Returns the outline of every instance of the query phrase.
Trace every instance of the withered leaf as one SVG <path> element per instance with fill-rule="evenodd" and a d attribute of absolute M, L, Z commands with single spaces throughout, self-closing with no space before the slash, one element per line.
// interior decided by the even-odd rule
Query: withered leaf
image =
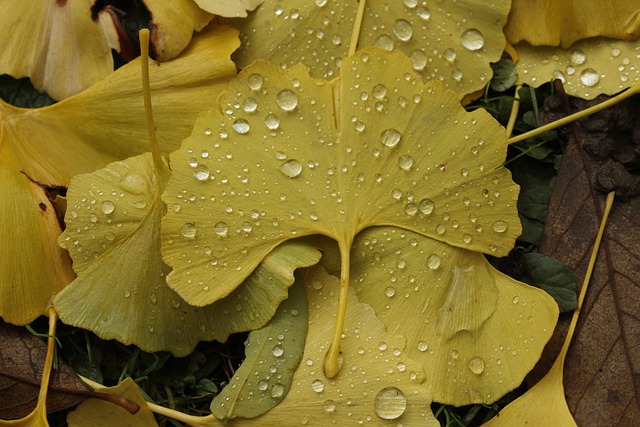
<path fill-rule="evenodd" d="M 627 426 L 640 424 L 640 333 L 640 287 L 638 281 L 640 274 L 640 198 L 636 196 L 616 203 L 610 215 L 599 256 L 565 366 L 564 381 L 569 408 L 579 426 L 599 426 L 604 425 Z M 575 269 L 577 279 L 584 277 L 604 205 L 605 195 L 595 189 L 597 181 L 603 180 L 599 169 L 613 159 L 595 160 L 593 150 L 588 149 L 596 137 L 601 144 L 613 143 L 608 155 L 621 161 L 618 148 L 628 144 L 637 125 L 638 109 L 631 99 L 629 104 L 593 115 L 582 127 L 574 126 L 552 197 L 540 252 L 554 257 Z M 557 328 L 549 353 L 544 357 L 538 376 L 549 367 L 564 338 L 569 318 Z"/>
<path fill-rule="evenodd" d="M 29 414 L 36 407 L 47 347 L 45 340 L 36 337 L 23 328 L 0 322 L 0 419 L 14 419 L 21 418 Z M 58 358 L 58 368 L 52 373 L 47 400 L 47 409 L 51 412 L 59 411 L 82 401 L 86 398 L 78 393 L 87 393 L 87 389 L 67 364 Z"/>

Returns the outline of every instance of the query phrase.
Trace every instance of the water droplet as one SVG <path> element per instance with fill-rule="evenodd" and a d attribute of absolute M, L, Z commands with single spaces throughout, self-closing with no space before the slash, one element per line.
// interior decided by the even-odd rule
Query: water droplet
<path fill-rule="evenodd" d="M 418 0 L 403 0 L 403 2 L 407 7 L 412 9 L 416 7 L 418 2 Z"/>
<path fill-rule="evenodd" d="M 98 221 L 98 217 L 94 212 L 90 213 L 89 218 L 90 222 L 95 223 Z"/>
<path fill-rule="evenodd" d="M 408 203 L 405 207 L 405 213 L 412 216 L 416 215 L 418 211 L 418 206 L 414 203 Z"/>
<path fill-rule="evenodd" d="M 430 269 L 434 270 L 438 268 L 441 264 L 441 259 L 438 255 L 434 254 L 431 254 L 427 259 L 427 265 Z"/>
<path fill-rule="evenodd" d="M 262 87 L 263 81 L 263 77 L 259 74 L 253 74 L 248 77 L 247 82 L 249 87 L 253 90 L 258 90 Z"/>
<path fill-rule="evenodd" d="M 207 166 L 203 165 L 200 165 L 195 168 L 194 173 L 195 178 L 201 181 L 204 181 L 208 179 L 210 175 L 210 172 Z"/>
<path fill-rule="evenodd" d="M 303 168 L 302 163 L 295 159 L 290 159 L 280 165 L 279 169 L 286 177 L 291 178 L 295 178 L 301 174 Z"/>
<path fill-rule="evenodd" d="M 221 222 L 216 223 L 213 229 L 214 233 L 219 236 L 223 237 L 227 235 L 229 229 L 227 224 L 225 222 L 219 221 Z"/>
<path fill-rule="evenodd" d="M 252 231 L 252 226 L 250 222 L 245 221 L 245 222 L 242 223 L 241 227 L 244 232 L 248 233 Z"/>
<path fill-rule="evenodd" d="M 391 297 L 392 297 L 395 295 L 396 291 L 394 287 L 393 287 L 390 286 L 385 289 L 385 295 L 390 298 Z"/>
<path fill-rule="evenodd" d="M 239 134 L 243 135 L 248 133 L 250 129 L 250 126 L 246 119 L 236 119 L 232 125 L 232 128 Z"/>
<path fill-rule="evenodd" d="M 384 34 L 376 38 L 375 44 L 385 50 L 390 51 L 394 49 L 395 44 L 393 40 L 390 36 Z"/>
<path fill-rule="evenodd" d="M 114 203 L 108 200 L 104 200 L 101 205 L 101 209 L 104 214 L 110 214 L 114 212 L 115 208 L 115 207 Z"/>
<path fill-rule="evenodd" d="M 253 98 L 248 98 L 244 100 L 243 105 L 242 107 L 245 112 L 250 112 L 248 113 L 254 112 L 257 108 L 258 105 L 256 100 Z"/>
<path fill-rule="evenodd" d="M 422 7 L 417 10 L 417 14 L 422 20 L 427 21 L 430 19 L 430 11 L 429 9 L 425 7 Z"/>
<path fill-rule="evenodd" d="M 281 357 L 282 356 L 284 352 L 284 348 L 280 345 L 277 345 L 273 347 L 272 352 L 273 356 L 277 357 Z"/>
<path fill-rule="evenodd" d="M 460 82 L 462 79 L 463 74 L 462 70 L 458 69 L 459 68 L 454 68 L 451 73 L 452 78 L 456 81 Z"/>
<path fill-rule="evenodd" d="M 443 235 L 446 231 L 446 228 L 444 224 L 438 224 L 436 227 L 436 231 L 439 235 Z"/>
<path fill-rule="evenodd" d="M 419 71 L 423 70 L 426 67 L 427 63 L 427 55 L 421 50 L 415 50 L 410 53 L 410 58 L 412 61 L 414 70 Z"/>
<path fill-rule="evenodd" d="M 521 299 L 517 296 L 514 296 L 512 300 L 513 304 L 518 304 L 520 300 Z"/>
<path fill-rule="evenodd" d="M 398 163 L 400 168 L 405 171 L 409 171 L 412 167 L 414 163 L 414 162 L 413 158 L 409 155 L 404 155 L 399 158 L 399 159 Z"/>
<path fill-rule="evenodd" d="M 332 400 L 328 399 L 323 403 L 323 407 L 326 413 L 331 413 L 335 412 L 336 406 L 335 402 Z"/>
<path fill-rule="evenodd" d="M 380 134 L 380 139 L 382 144 L 388 147 L 394 147 L 398 144 L 401 139 L 401 133 L 394 129 L 387 129 Z"/>
<path fill-rule="evenodd" d="M 400 269 L 404 269 L 406 266 L 406 260 L 403 258 L 399 258 L 396 263 L 396 266 Z"/>
<path fill-rule="evenodd" d="M 105 232 L 105 239 L 109 241 L 113 241 L 114 240 L 116 236 L 115 234 L 111 232 L 107 232 L 106 234 Z"/>
<path fill-rule="evenodd" d="M 417 349 L 422 352 L 425 352 L 428 348 L 428 344 L 424 341 L 419 341 L 417 344 Z"/>
<path fill-rule="evenodd" d="M 461 36 L 461 42 L 463 46 L 467 49 L 471 51 L 476 51 L 480 49 L 484 46 L 485 41 L 483 36 L 481 32 L 476 29 L 469 29 L 464 32 Z"/>
<path fill-rule="evenodd" d="M 459 355 L 458 351 L 454 350 L 452 350 L 451 355 L 451 356 L 454 360 L 457 359 L 458 359 Z"/>
<path fill-rule="evenodd" d="M 386 86 L 382 84 L 378 84 L 373 87 L 372 93 L 374 97 L 378 99 L 382 99 L 386 96 L 387 90 Z"/>
<path fill-rule="evenodd" d="M 402 41 L 406 41 L 410 40 L 413 34 L 413 29 L 412 24 L 408 21 L 403 19 L 399 19 L 395 21 L 395 22 L 392 28 L 393 33 L 398 39 Z"/>
<path fill-rule="evenodd" d="M 598 84 L 600 76 L 599 75 L 595 70 L 591 68 L 586 68 L 588 69 L 585 69 L 581 72 L 580 79 L 583 84 L 588 87 L 592 87 Z"/>
<path fill-rule="evenodd" d="M 323 392 L 324 388 L 324 384 L 322 380 L 318 379 L 317 379 L 312 382 L 311 386 L 314 392 L 320 393 Z"/>
<path fill-rule="evenodd" d="M 276 101 L 280 108 L 286 111 L 291 111 L 295 109 L 298 104 L 298 98 L 295 92 L 290 90 L 286 89 L 279 92 L 276 98 Z"/>
<path fill-rule="evenodd" d="M 125 298 L 129 298 L 131 296 L 131 292 L 129 290 L 125 290 L 124 295 Z"/>
<path fill-rule="evenodd" d="M 435 205 L 435 203 L 431 200 L 427 198 L 421 200 L 419 204 L 419 208 L 422 214 L 428 215 L 432 213 L 434 209 Z"/>
<path fill-rule="evenodd" d="M 186 222 L 182 227 L 180 231 L 183 236 L 187 238 L 193 238 L 196 234 L 197 229 L 195 224 L 192 222 Z"/>
<path fill-rule="evenodd" d="M 327 0 L 315 0 L 315 2 L 316 6 L 321 7 L 325 6 L 327 4 Z"/>
<path fill-rule="evenodd" d="M 493 223 L 492 228 L 495 232 L 500 233 L 504 233 L 508 228 L 508 223 L 504 221 L 500 220 L 498 220 Z"/>
<path fill-rule="evenodd" d="M 474 374 L 479 375 L 483 373 L 485 368 L 485 361 L 481 358 L 476 356 L 472 358 L 468 361 L 467 366 Z"/>
<path fill-rule="evenodd" d="M 258 389 L 262 391 L 266 391 L 268 389 L 269 385 L 268 381 L 264 380 L 260 380 L 258 383 Z"/>
<path fill-rule="evenodd" d="M 469 244 L 471 243 L 473 239 L 472 236 L 466 233 L 465 232 L 462 239 L 464 243 Z"/>
<path fill-rule="evenodd" d="M 279 398 L 283 396 L 285 389 L 283 385 L 278 383 L 277 383 L 273 385 L 271 389 L 271 393 L 270 393 L 272 398 Z"/>
<path fill-rule="evenodd" d="M 451 63 L 453 63 L 455 60 L 457 55 L 455 50 L 451 48 L 447 48 L 444 52 L 443 55 L 444 59 Z"/>
<path fill-rule="evenodd" d="M 571 52 L 571 56 L 570 58 L 572 63 L 577 65 L 581 65 L 585 63 L 586 59 L 586 56 L 583 51 L 579 49 L 576 49 Z"/>
<path fill-rule="evenodd" d="M 407 400 L 403 392 L 399 389 L 395 387 L 385 387 L 378 392 L 374 401 L 374 409 L 377 416 L 383 419 L 390 420 L 397 419 L 405 412 L 407 405 Z"/>
<path fill-rule="evenodd" d="M 268 129 L 275 130 L 279 128 L 280 123 L 280 119 L 274 114 L 270 114 L 265 117 L 265 122 L 264 120 L 265 125 Z"/>

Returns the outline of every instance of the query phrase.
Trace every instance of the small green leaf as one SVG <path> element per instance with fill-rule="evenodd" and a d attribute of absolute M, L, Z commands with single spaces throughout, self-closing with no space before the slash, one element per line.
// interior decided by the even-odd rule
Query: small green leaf
<path fill-rule="evenodd" d="M 299 281 L 290 287 L 289 298 L 281 304 L 270 323 L 261 329 L 251 332 L 246 343 L 246 358 L 230 382 L 211 403 L 211 411 L 218 418 L 225 421 L 239 417 L 252 418 L 262 415 L 282 401 L 289 391 L 294 373 L 303 355 L 308 327 L 308 305 L 304 285 Z"/>
<path fill-rule="evenodd" d="M 513 61 L 507 57 L 503 57 L 500 61 L 492 65 L 492 67 L 494 74 L 490 84 L 491 88 L 496 91 L 501 92 L 505 91 L 513 86 L 517 79 L 517 73 Z"/>
<path fill-rule="evenodd" d="M 576 284 L 573 272 L 569 267 L 556 259 L 539 253 L 528 253 L 523 255 L 521 259 L 534 284 L 548 292 L 554 298 L 558 304 L 561 312 L 571 311 L 577 307 Z"/>

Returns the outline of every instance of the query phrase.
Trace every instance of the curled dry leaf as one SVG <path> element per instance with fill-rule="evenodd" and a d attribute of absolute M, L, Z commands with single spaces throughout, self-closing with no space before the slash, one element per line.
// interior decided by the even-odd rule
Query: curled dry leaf
<path fill-rule="evenodd" d="M 459 99 L 484 87 L 491 78 L 490 62 L 498 62 L 506 43 L 503 30 L 509 11 L 510 2 L 504 0 L 494 1 L 491 7 L 469 0 L 455 2 L 434 0 L 429 2 L 409 0 L 391 2 L 380 0 L 367 0 L 365 6 L 356 47 L 378 46 L 384 49 L 401 51 L 412 59 L 412 68 L 425 80 L 436 79 L 458 94 Z M 264 59 L 286 68 L 301 63 L 308 67 L 313 77 L 328 79 L 339 76 L 341 65 L 349 51 L 354 27 L 360 24 L 356 16 L 359 2 L 339 0 L 322 0 L 286 1 L 266 0 L 250 19 L 232 22 L 240 29 L 243 43 L 235 58 L 242 68 L 257 59 Z"/>
<path fill-rule="evenodd" d="M 390 333 L 404 336 L 407 340 L 406 354 L 423 365 L 435 401 L 459 406 L 475 403 L 492 403 L 521 384 L 526 374 L 534 367 L 553 331 L 558 315 L 558 308 L 553 298 L 542 290 L 517 281 L 495 270 L 482 254 L 454 247 L 430 238 L 407 231 L 388 227 L 374 227 L 361 232 L 355 240 L 352 255 L 353 284 L 361 301 L 372 306 Z M 479 234 L 497 224 L 494 217 L 479 217 L 474 220 Z"/>

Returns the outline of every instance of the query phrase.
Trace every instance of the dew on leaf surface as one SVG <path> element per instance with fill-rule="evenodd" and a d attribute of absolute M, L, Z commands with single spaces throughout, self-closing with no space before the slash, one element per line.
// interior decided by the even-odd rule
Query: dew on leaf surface
<path fill-rule="evenodd" d="M 263 84 L 263 77 L 259 74 L 253 74 L 248 77 L 247 82 L 248 86 L 253 90 L 260 90 Z"/>
<path fill-rule="evenodd" d="M 482 358 L 478 357 L 473 357 L 468 361 L 467 366 L 473 374 L 479 375 L 483 373 L 485 368 L 485 362 Z"/>
<path fill-rule="evenodd" d="M 310 384 L 314 392 L 320 393 L 324 391 L 324 383 L 322 380 L 318 379 L 316 379 Z"/>
<path fill-rule="evenodd" d="M 298 97 L 295 92 L 285 89 L 278 93 L 276 98 L 276 102 L 281 109 L 285 111 L 292 111 L 297 107 L 298 103 Z"/>
<path fill-rule="evenodd" d="M 590 87 L 597 85 L 600 79 L 598 72 L 591 68 L 587 68 L 582 71 L 580 76 L 580 80 L 585 86 Z"/>
<path fill-rule="evenodd" d="M 398 39 L 402 41 L 406 41 L 410 40 L 413 34 L 413 28 L 412 24 L 408 21 L 403 19 L 399 19 L 394 22 L 392 29 L 393 33 Z"/>
<path fill-rule="evenodd" d="M 300 175 L 303 169 L 302 163 L 295 159 L 290 159 L 280 165 L 279 169 L 283 175 L 289 178 L 294 178 Z"/>
<path fill-rule="evenodd" d="M 483 47 L 485 42 L 484 37 L 480 31 L 476 29 L 469 29 L 462 33 L 461 38 L 462 46 L 471 51 L 475 51 L 479 50 Z"/>
<path fill-rule="evenodd" d="M 395 129 L 391 128 L 383 131 L 380 135 L 380 140 L 382 143 L 384 145 L 391 148 L 397 146 L 401 139 L 401 133 Z"/>
<path fill-rule="evenodd" d="M 193 238 L 196 234 L 197 230 L 196 225 L 192 222 L 188 222 L 184 224 L 180 230 L 180 232 L 184 237 L 189 238 Z"/>
<path fill-rule="evenodd" d="M 390 420 L 399 418 L 405 411 L 407 407 L 407 400 L 403 392 L 399 388 L 393 387 L 385 387 L 379 391 L 375 397 L 374 404 L 374 409 L 377 416 L 383 419 Z"/>
<path fill-rule="evenodd" d="M 112 202 L 108 200 L 106 200 L 101 203 L 101 209 L 104 214 L 110 214 L 114 212 L 115 208 L 115 204 Z"/>
<path fill-rule="evenodd" d="M 237 119 L 233 122 L 232 127 L 236 133 L 243 135 L 246 134 L 250 131 L 250 125 L 247 120 L 243 119 Z"/>

